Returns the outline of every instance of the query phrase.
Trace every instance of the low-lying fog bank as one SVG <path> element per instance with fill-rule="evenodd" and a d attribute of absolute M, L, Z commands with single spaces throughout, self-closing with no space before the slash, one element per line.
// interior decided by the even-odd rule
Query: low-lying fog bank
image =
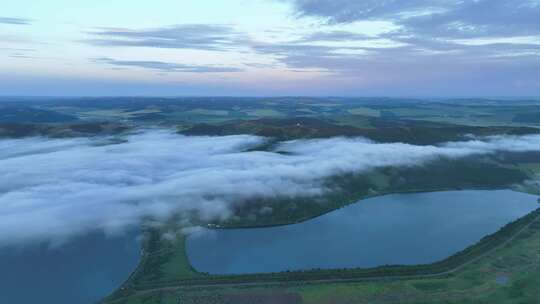
<path fill-rule="evenodd" d="M 452 142 L 436 146 L 421 146 L 399 143 L 377 143 L 361 138 L 336 138 L 282 142 L 269 151 L 255 151 L 251 150 L 265 142 L 265 138 L 246 135 L 215 137 L 188 137 L 166 130 L 149 130 L 126 136 L 120 140 L 110 138 L 68 139 L 29 138 L 0 140 L 0 245 L 23 243 L 27 241 L 46 241 L 61 242 L 70 237 L 98 230 L 108 233 L 118 233 L 138 224 L 145 218 L 167 219 L 170 215 L 194 210 L 203 219 L 226 219 L 232 215 L 230 205 L 256 197 L 303 196 L 315 196 L 324 192 L 323 179 L 337 174 L 364 171 L 383 166 L 417 166 L 441 158 L 457 158 L 500 151 L 540 151 L 540 135 L 514 136 L 498 136 L 459 142 Z"/>

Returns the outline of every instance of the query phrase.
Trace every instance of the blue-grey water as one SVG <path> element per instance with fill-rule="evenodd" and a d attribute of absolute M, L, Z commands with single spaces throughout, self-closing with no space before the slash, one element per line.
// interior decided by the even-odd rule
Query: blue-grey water
<path fill-rule="evenodd" d="M 494 191 L 453 191 L 388 195 L 365 200 L 306 222 L 287 226 L 254 229 L 204 230 L 190 235 L 187 240 L 187 255 L 196 270 L 213 274 L 236 274 L 277 272 L 291 270 L 325 269 L 359 267 L 370 267 L 392 264 L 408 265 L 429 263 L 441 260 L 475 243 L 485 236 L 495 232 L 505 225 L 531 212 L 539 207 L 536 196 L 506 190 Z"/>
<path fill-rule="evenodd" d="M 102 234 L 97 233 L 75 239 L 64 244 L 52 248 L 47 244 L 0 248 L 0 303 L 27 304 L 45 303 L 64 304 L 88 304 L 97 302 L 120 286 L 135 268 L 139 260 L 141 247 L 134 233 L 129 234 L 119 237 L 106 237 Z"/>

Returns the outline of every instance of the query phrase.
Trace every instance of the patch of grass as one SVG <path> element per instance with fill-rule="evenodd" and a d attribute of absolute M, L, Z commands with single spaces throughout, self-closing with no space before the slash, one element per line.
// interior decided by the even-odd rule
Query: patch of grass
<path fill-rule="evenodd" d="M 172 254 L 167 255 L 166 258 L 167 261 L 161 265 L 161 272 L 163 276 L 162 280 L 167 281 L 171 281 L 175 280 L 196 277 L 200 275 L 194 270 L 190 264 L 186 254 L 185 245 L 185 237 L 181 235 L 178 235 L 172 245 L 170 251 Z"/>
<path fill-rule="evenodd" d="M 201 109 L 194 109 L 187 111 L 184 112 L 187 114 L 207 115 L 210 116 L 225 116 L 229 115 L 229 111 L 223 110 L 213 110 L 205 109 L 199 108 Z"/>
<path fill-rule="evenodd" d="M 529 176 L 534 177 L 538 174 L 540 174 L 540 163 L 522 163 L 517 165 L 517 167 L 521 170 L 527 173 Z"/>
<path fill-rule="evenodd" d="M 130 277 L 110 298 L 122 298 L 134 294 L 139 290 L 148 289 L 157 286 L 167 285 L 176 282 L 204 277 L 205 275 L 197 272 L 192 268 L 186 255 L 185 244 L 185 236 L 179 235 L 173 241 L 162 238 L 163 231 L 158 229 L 151 229 L 146 232 L 143 247 L 145 251 L 137 268 Z"/>
<path fill-rule="evenodd" d="M 423 291 L 438 291 L 445 290 L 448 286 L 446 282 L 438 280 L 439 281 L 430 281 L 413 283 L 412 286 L 416 289 Z"/>
<path fill-rule="evenodd" d="M 330 117 L 336 122 L 337 125 L 348 126 L 359 128 L 369 129 L 373 129 L 374 127 L 371 122 L 371 118 L 369 116 L 349 115 L 338 115 Z"/>
<path fill-rule="evenodd" d="M 355 115 L 359 115 L 376 117 L 380 117 L 380 110 L 368 108 L 369 107 L 358 107 L 360 108 L 355 108 L 347 110 L 348 113 Z"/>
<path fill-rule="evenodd" d="M 286 115 L 276 110 L 272 109 L 257 109 L 253 110 L 250 110 L 244 111 L 246 114 L 260 118 L 276 118 L 285 117 Z"/>
<path fill-rule="evenodd" d="M 121 109 L 112 109 L 108 110 L 94 110 L 83 112 L 80 113 L 81 116 L 91 118 L 95 117 L 100 118 L 129 118 L 130 114 L 125 112 Z"/>
<path fill-rule="evenodd" d="M 317 112 L 312 110 L 313 109 L 305 108 L 299 108 L 295 110 L 297 111 L 297 112 L 309 114 L 317 114 Z"/>

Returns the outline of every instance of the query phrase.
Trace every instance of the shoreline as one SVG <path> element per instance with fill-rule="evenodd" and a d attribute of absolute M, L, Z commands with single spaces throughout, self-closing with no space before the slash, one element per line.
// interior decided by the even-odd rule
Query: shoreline
<path fill-rule="evenodd" d="M 170 285 L 174 284 L 175 288 L 185 288 L 201 286 L 228 286 L 228 284 L 232 284 L 232 286 L 255 286 L 271 284 L 294 283 L 294 280 L 288 280 L 284 277 L 288 275 L 308 274 L 311 276 L 334 276 L 336 272 L 351 272 L 352 278 L 339 280 L 364 281 L 375 280 L 383 278 L 402 279 L 403 277 L 407 278 L 431 276 L 439 276 L 457 271 L 459 267 L 464 267 L 464 264 L 458 265 L 454 271 L 447 270 L 442 272 L 437 273 L 399 276 L 394 275 L 386 276 L 365 276 L 371 272 L 378 272 L 386 270 L 398 270 L 408 272 L 418 267 L 427 268 L 433 267 L 452 259 L 455 256 L 480 245 L 487 238 L 496 236 L 504 231 L 510 225 L 523 220 L 532 214 L 539 213 L 529 224 L 540 218 L 540 208 L 508 224 L 495 233 L 486 236 L 476 243 L 440 261 L 428 264 L 401 266 L 402 265 L 390 266 L 383 266 L 367 268 L 327 269 L 316 269 L 312 270 L 272 273 L 225 275 L 210 275 L 199 272 L 194 269 L 183 247 L 183 254 L 194 273 L 202 277 L 180 280 L 176 283 L 168 284 L 164 282 L 153 287 L 161 289 L 171 288 Z M 381 196 L 397 194 L 438 192 L 443 191 L 464 191 L 487 190 L 491 191 L 508 190 L 538 196 L 527 192 L 509 188 L 470 187 L 472 188 L 444 188 L 425 190 L 418 189 L 406 191 L 395 191 L 381 192 L 366 196 L 356 201 L 312 217 L 306 218 L 290 223 L 283 223 L 271 225 L 245 226 L 210 228 L 206 228 L 216 230 L 265 228 L 292 225 L 308 221 L 348 206 L 359 203 L 363 200 Z M 105 300 L 112 297 L 115 298 L 115 294 L 126 290 L 143 266 L 150 253 L 145 249 L 144 243 L 140 262 L 135 269 L 121 286 L 108 296 L 105 299 L 103 303 L 109 303 Z M 303 279 L 295 282 L 309 282 L 324 281 L 328 279 Z M 220 281 L 227 280 L 241 280 L 244 279 L 242 283 L 226 283 Z M 463 263 L 468 263 L 482 256 L 485 252 L 474 258 Z M 196 284 L 200 280 L 210 282 L 206 284 Z M 135 292 L 139 292 L 143 291 L 135 288 Z M 184 242 L 188 235 L 183 235 Z M 360 271 L 360 273 L 353 273 Z"/>

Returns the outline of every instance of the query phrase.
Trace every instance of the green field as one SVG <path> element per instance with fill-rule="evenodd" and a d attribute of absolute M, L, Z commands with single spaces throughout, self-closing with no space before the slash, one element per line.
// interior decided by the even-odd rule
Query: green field
<path fill-rule="evenodd" d="M 285 117 L 286 115 L 276 110 L 272 109 L 256 109 L 252 110 L 248 110 L 244 112 L 250 116 L 251 116 L 259 118 L 266 118 L 264 117 L 271 118 L 278 118 Z"/>
<path fill-rule="evenodd" d="M 436 99 L 362 98 L 293 98 L 287 97 L 265 98 L 235 98 L 231 97 L 213 98 L 206 97 L 192 98 L 129 98 L 83 98 L 42 100 L 38 102 L 27 102 L 24 107 L 16 98 L 4 101 L 0 109 L 0 122 L 43 122 L 50 123 L 74 120 L 97 120 L 116 121 L 120 119 L 136 122 L 144 121 L 156 123 L 219 123 L 239 119 L 286 118 L 305 116 L 322 118 L 349 123 L 353 126 L 359 126 L 358 122 L 375 118 L 383 118 L 395 120 L 410 120 L 478 126 L 540 126 L 538 115 L 540 108 L 537 99 L 498 100 L 494 99 Z"/>

